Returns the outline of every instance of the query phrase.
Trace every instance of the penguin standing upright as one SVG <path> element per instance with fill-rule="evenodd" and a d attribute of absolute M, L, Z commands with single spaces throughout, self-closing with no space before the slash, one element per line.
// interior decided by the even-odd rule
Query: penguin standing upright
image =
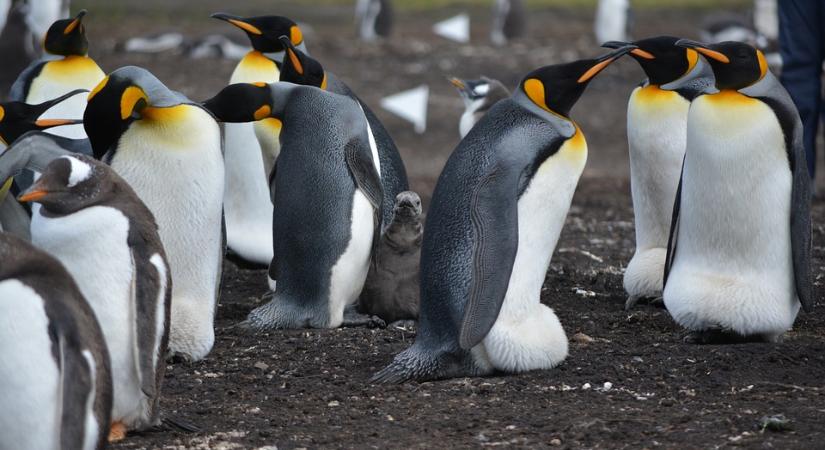
<path fill-rule="evenodd" d="M 744 43 L 730 42 L 708 45 L 681 39 L 676 45 L 695 50 L 707 59 L 714 73 L 715 85 L 691 103 L 688 117 L 686 154 L 674 210 L 665 276 L 664 302 L 674 320 L 692 332 L 688 338 L 699 343 L 747 339 L 774 341 L 792 326 L 801 304 L 806 310 L 812 309 L 810 183 L 802 141 L 802 128 L 798 113 L 789 95 L 770 71 L 762 52 Z"/>
<path fill-rule="evenodd" d="M 169 344 L 170 352 L 192 360 L 200 360 L 210 351 L 214 342 L 213 320 L 217 301 L 224 250 L 222 236 L 222 209 L 224 174 L 220 126 L 210 113 L 181 94 L 170 90 L 145 69 L 131 66 L 118 69 L 105 78 L 92 92 L 84 116 L 84 124 L 96 157 L 109 163 L 131 186 L 154 215 L 168 259 L 173 281 L 171 322 Z"/>
<path fill-rule="evenodd" d="M 23 0 L 24 8 L 24 22 L 27 28 L 27 38 L 25 44 L 27 53 L 32 57 L 36 57 L 40 56 L 42 38 L 52 24 L 61 17 L 65 17 L 69 15 L 70 11 L 70 0 Z"/>
<path fill-rule="evenodd" d="M 91 450 L 105 448 L 112 403 L 112 390 L 109 357 L 103 335 L 93 312 L 65 268 L 53 257 L 22 240 L 4 233 L 0 234 L 0 370 L 0 448 L 29 450 L 50 449 L 74 449 Z"/>
<path fill-rule="evenodd" d="M 507 44 L 508 40 L 521 36 L 525 33 L 526 23 L 526 16 L 523 4 L 521 0 L 494 0 L 493 13 L 493 21 L 490 38 L 493 44 L 500 46 Z"/>
<path fill-rule="evenodd" d="M 397 195 L 410 189 L 404 164 L 392 138 L 372 110 L 343 82 L 330 72 L 326 71 L 318 61 L 291 45 L 288 39 L 282 36 L 282 42 L 286 48 L 287 56 L 282 64 L 281 81 L 304 85 L 315 86 L 330 92 L 347 96 L 357 101 L 361 108 L 367 120 L 368 137 L 373 159 L 378 162 L 378 172 L 383 188 L 383 203 L 388 208 L 383 208 L 382 219 L 382 230 L 391 222 L 393 212 L 389 205 L 394 204 Z"/>
<path fill-rule="evenodd" d="M 245 261 L 262 265 L 269 264 L 272 258 L 272 208 L 263 158 L 256 134 L 274 135 L 275 156 L 279 147 L 277 136 L 278 130 L 273 120 L 251 123 L 228 123 L 224 125 L 226 184 L 224 199 L 225 218 L 227 231 L 227 245 L 230 251 Z M 283 57 L 283 47 L 278 38 L 286 34 L 295 45 L 304 48 L 303 35 L 297 24 L 288 18 L 279 16 L 263 16 L 243 18 L 217 12 L 212 17 L 225 21 L 243 30 L 248 36 L 253 49 L 242 58 L 231 75 L 230 83 L 278 82 L 279 76 L 278 65 Z"/>
<path fill-rule="evenodd" d="M 511 98 L 498 102 L 460 143 L 447 162 L 435 188 L 424 231 L 421 258 L 421 300 L 418 332 L 414 345 L 395 357 L 394 361 L 372 379 L 377 382 L 395 382 L 481 375 L 495 371 L 516 372 L 555 367 L 568 356 L 567 336 L 553 311 L 540 303 L 541 288 L 579 178 L 586 162 L 587 148 L 583 133 L 567 115 L 592 78 L 617 58 L 634 48 L 629 45 L 598 58 L 540 68 L 526 75 Z"/>
<path fill-rule="evenodd" d="M 378 38 L 386 38 L 390 35 L 393 25 L 393 7 L 390 0 L 358 0 L 355 7 L 355 17 L 357 34 L 360 39 L 366 41 L 372 41 Z"/>
<path fill-rule="evenodd" d="M 61 57 L 57 59 L 45 58 L 34 62 L 21 73 L 11 88 L 10 99 L 31 104 L 41 103 L 64 95 L 78 89 L 91 90 L 106 76 L 95 61 L 87 56 L 89 46 L 83 22 L 86 11 L 82 9 L 74 18 L 59 20 L 53 23 L 46 34 L 43 43 L 44 49 L 48 54 Z M 81 119 L 86 106 L 86 96 L 79 93 L 47 111 L 41 118 L 58 118 Z M 85 139 L 86 135 L 81 124 L 52 130 L 53 134 L 76 139 Z"/>
<path fill-rule="evenodd" d="M 475 80 L 464 80 L 456 78 L 451 78 L 450 82 L 457 88 L 465 106 L 465 110 L 460 119 L 459 126 L 459 133 L 462 139 L 466 136 L 472 128 L 491 107 L 499 101 L 510 96 L 509 90 L 498 80 L 482 77 L 481 79 Z"/>
<path fill-rule="evenodd" d="M 641 66 L 648 78 L 633 91 L 628 102 L 627 128 L 631 173 L 631 188 L 635 218 L 636 250 L 625 271 L 623 283 L 628 296 L 626 307 L 630 308 L 641 298 L 662 298 L 662 282 L 673 204 L 684 158 L 688 111 L 691 101 L 713 83 L 713 76 L 709 65 L 703 61 L 695 50 L 675 46 L 678 37 L 660 36 L 632 42 L 638 47 L 629 53 Z M 616 48 L 627 45 L 627 42 L 605 42 L 604 47 Z"/>
<path fill-rule="evenodd" d="M 281 82 L 272 84 L 236 84 L 228 86 L 204 104 L 222 122 L 239 122 L 272 118 L 283 124 L 280 136 L 282 148 L 271 174 L 274 210 L 273 220 L 274 256 L 269 273 L 278 282 L 272 300 L 249 314 L 244 326 L 256 329 L 289 328 L 336 328 L 344 322 L 344 308 L 356 301 L 364 285 L 374 244 L 380 233 L 382 202 L 382 187 L 378 172 L 378 161 L 373 159 L 367 123 L 360 105 L 351 98 L 312 87 Z"/>
<path fill-rule="evenodd" d="M 105 164 L 83 155 L 59 157 L 48 165 L 36 183 L 20 197 L 20 201 L 37 202 L 43 206 L 32 215 L 32 242 L 53 255 L 65 265 L 94 311 L 100 323 L 110 354 L 114 396 L 110 440 L 123 439 L 127 430 L 142 429 L 159 423 L 158 404 L 165 367 L 171 294 L 171 276 L 154 219 L 148 209 L 124 180 Z"/>

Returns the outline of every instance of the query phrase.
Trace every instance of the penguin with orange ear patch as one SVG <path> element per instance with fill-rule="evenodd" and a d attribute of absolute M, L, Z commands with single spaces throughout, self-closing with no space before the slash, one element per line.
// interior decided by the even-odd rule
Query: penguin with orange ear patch
<path fill-rule="evenodd" d="M 708 89 L 691 103 L 687 124 L 686 154 L 672 220 L 664 283 L 664 302 L 674 320 L 690 331 L 689 340 L 700 343 L 752 340 L 776 341 L 793 323 L 800 308 L 812 309 L 810 183 L 802 140 L 802 127 L 798 113 L 789 95 L 769 70 L 764 54 L 745 43 L 729 42 L 708 45 L 681 39 L 676 45 L 694 50 L 706 58 L 714 73 L 716 87 Z"/>
<path fill-rule="evenodd" d="M 395 357 L 394 361 L 372 379 L 376 382 L 395 382 L 484 375 L 498 371 L 512 373 L 555 367 L 565 359 L 569 350 L 566 335 L 554 311 L 540 303 L 540 290 L 586 160 L 587 148 L 582 132 L 568 114 L 592 78 L 612 62 L 636 47 L 629 45 L 597 58 L 540 68 L 526 75 L 512 97 L 499 101 L 464 138 L 449 159 L 437 183 L 425 226 L 421 256 L 421 300 L 418 335 L 413 346 Z"/>

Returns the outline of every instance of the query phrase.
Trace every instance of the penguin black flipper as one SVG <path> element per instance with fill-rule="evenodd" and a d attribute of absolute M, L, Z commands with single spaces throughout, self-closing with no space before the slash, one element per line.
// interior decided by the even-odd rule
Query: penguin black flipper
<path fill-rule="evenodd" d="M 811 262 L 812 252 L 811 229 L 811 180 L 808 172 L 803 141 L 803 128 L 798 112 L 790 96 L 772 73 L 768 72 L 759 82 L 739 91 L 744 94 L 762 101 L 772 109 L 783 131 L 789 165 L 792 175 L 791 214 L 790 218 L 792 253 L 796 292 L 803 309 L 809 313 L 813 307 Z"/>
<path fill-rule="evenodd" d="M 480 180 L 472 195 L 471 206 L 471 216 L 472 228 L 476 238 L 473 250 L 473 271 L 469 297 L 464 312 L 459 337 L 459 343 L 462 349 L 468 350 L 478 344 L 487 334 L 495 323 L 503 303 L 508 286 L 518 247 L 518 223 L 517 192 L 520 178 L 518 172 L 508 170 L 498 165 Z"/>
<path fill-rule="evenodd" d="M 375 250 L 379 241 L 382 221 L 382 214 L 383 192 L 381 180 L 372 161 L 372 157 L 369 151 L 369 147 L 353 140 L 348 142 L 344 150 L 346 162 L 349 170 L 353 177 L 357 186 L 365 195 L 374 209 L 374 219 L 375 229 L 373 235 L 372 255 L 375 255 Z"/>
<path fill-rule="evenodd" d="M 678 232 L 679 218 L 681 199 L 681 195 L 684 167 L 684 156 L 683 159 L 682 168 L 675 196 L 670 227 L 666 256 L 664 267 L 663 282 L 663 289 L 666 285 L 673 260 L 675 256 L 676 246 L 676 240 Z"/>
<path fill-rule="evenodd" d="M 8 100 L 24 102 L 27 96 L 33 80 L 39 75 L 49 60 L 45 60 L 41 59 L 33 62 L 25 69 L 20 73 L 10 89 Z"/>

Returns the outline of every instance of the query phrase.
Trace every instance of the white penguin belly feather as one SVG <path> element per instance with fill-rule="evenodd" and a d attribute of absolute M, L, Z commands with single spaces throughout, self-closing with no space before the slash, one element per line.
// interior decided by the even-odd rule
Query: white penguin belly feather
<path fill-rule="evenodd" d="M 696 330 L 716 326 L 728 328 L 745 335 L 758 334 L 771 337 L 781 334 L 791 326 L 800 307 L 795 291 L 790 232 L 791 176 L 782 130 L 773 111 L 760 101 L 724 92 L 713 96 L 702 96 L 695 100 L 690 110 L 677 246 L 677 250 L 664 295 L 665 303 L 675 320 L 687 328 Z"/>
<path fill-rule="evenodd" d="M 45 311 L 43 300 L 34 290 L 14 278 L 0 282 L 0 352 L 4 356 L 0 361 L 0 379 L 4 380 L 0 388 L 0 404 L 5 412 L 0 413 L 0 448 L 32 450 L 59 448 L 59 419 L 56 413 L 59 409 L 60 374 L 52 352 L 52 343 L 48 334 L 49 321 Z"/>
<path fill-rule="evenodd" d="M 509 372 L 517 372 L 554 367 L 567 357 L 568 343 L 565 332 L 552 309 L 540 304 L 540 293 L 552 255 L 564 224 L 578 180 L 586 162 L 587 150 L 583 136 L 579 130 L 578 134 L 563 144 L 558 152 L 543 162 L 534 175 L 518 202 L 518 248 L 503 305 L 495 323 L 480 345 L 484 347 L 484 352 L 473 352 L 475 358 L 485 353 L 487 361 L 478 361 L 481 366 L 491 365 L 497 369 Z"/>

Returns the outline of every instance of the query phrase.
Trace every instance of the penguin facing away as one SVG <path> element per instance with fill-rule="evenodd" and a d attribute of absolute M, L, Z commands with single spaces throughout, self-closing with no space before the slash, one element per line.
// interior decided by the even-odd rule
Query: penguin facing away
<path fill-rule="evenodd" d="M 286 49 L 287 57 L 282 64 L 281 81 L 303 85 L 314 86 L 330 92 L 347 96 L 357 101 L 367 119 L 368 137 L 373 159 L 379 161 L 378 170 L 383 189 L 383 204 L 387 205 L 382 214 L 382 230 L 391 223 L 393 211 L 388 206 L 394 204 L 397 195 L 409 189 L 409 185 L 405 167 L 397 148 L 393 140 L 381 122 L 369 107 L 343 82 L 333 74 L 325 70 L 319 62 L 292 45 L 283 35 L 281 39 Z"/>
<path fill-rule="evenodd" d="M 31 104 L 36 104 L 51 100 L 77 90 L 91 90 L 106 76 L 95 61 L 87 56 L 89 46 L 83 21 L 86 11 L 82 9 L 74 18 L 59 20 L 52 24 L 45 36 L 44 49 L 49 55 L 58 56 L 58 60 L 45 58 L 34 62 L 21 73 L 11 88 L 10 99 Z M 43 119 L 57 118 L 80 119 L 86 106 L 86 97 L 78 91 L 76 95 L 57 104 L 42 115 Z M 51 133 L 75 139 L 85 139 L 86 135 L 81 124 L 54 129 Z"/>
<path fill-rule="evenodd" d="M 355 7 L 355 14 L 357 34 L 360 39 L 366 41 L 373 41 L 379 38 L 386 38 L 390 35 L 393 25 L 393 8 L 390 0 L 358 0 Z"/>
<path fill-rule="evenodd" d="M 659 36 L 632 42 L 638 47 L 628 54 L 640 64 L 648 78 L 633 91 L 628 102 L 627 128 L 631 173 L 631 188 L 634 210 L 636 241 L 635 253 L 627 266 L 623 280 L 624 288 L 629 295 L 625 307 L 630 308 L 642 298 L 661 299 L 663 274 L 673 205 L 685 151 L 688 110 L 692 100 L 713 84 L 713 76 L 709 65 L 703 61 L 695 50 L 674 46 L 679 37 Z M 604 47 L 615 48 L 627 45 L 627 42 L 605 42 Z"/>
<path fill-rule="evenodd" d="M 475 80 L 465 80 L 457 78 L 451 78 L 450 81 L 457 89 L 465 105 L 465 110 L 461 117 L 459 124 L 459 132 L 462 139 L 466 136 L 469 131 L 494 104 L 501 100 L 510 96 L 509 90 L 498 80 L 482 77 L 481 79 Z"/>
<path fill-rule="evenodd" d="M 0 233 L 0 322 L 0 402 L 3 406 L 0 416 L 0 448 L 29 449 L 101 449 L 105 447 L 112 402 L 112 389 L 109 356 L 103 335 L 93 312 L 65 268 L 53 257 L 20 239 L 5 233 Z"/>
<path fill-rule="evenodd" d="M 280 136 L 282 147 L 271 176 L 274 209 L 273 222 L 274 258 L 270 267 L 270 276 L 278 282 L 272 300 L 251 312 L 243 325 L 251 329 L 296 328 L 334 328 L 344 324 L 344 308 L 356 302 L 367 274 L 372 250 L 380 233 L 382 201 L 382 187 L 378 172 L 378 162 L 373 159 L 369 141 L 368 125 L 359 104 L 351 98 L 312 87 L 280 82 L 272 84 L 235 84 L 227 87 L 204 104 L 220 121 L 237 122 L 274 118 L 283 123 Z"/>
<path fill-rule="evenodd" d="M 271 119 L 251 123 L 224 123 L 226 184 L 224 203 L 228 247 L 233 254 L 250 263 L 262 265 L 269 264 L 272 258 L 272 206 L 267 182 L 271 161 L 267 165 L 256 135 L 273 136 L 271 153 L 276 157 L 279 150 L 277 123 Z M 294 45 L 305 48 L 302 32 L 297 24 L 288 18 L 279 16 L 263 16 L 244 18 L 216 12 L 212 17 L 225 21 L 243 30 L 248 37 L 253 47 L 239 62 L 231 76 L 230 83 L 278 82 L 279 76 L 279 65 L 283 57 L 283 47 L 278 38 L 283 35 L 289 36 Z"/>
<path fill-rule="evenodd" d="M 810 183 L 802 141 L 802 128 L 798 113 L 788 94 L 769 70 L 763 53 L 744 43 L 730 42 L 708 45 L 681 39 L 676 45 L 695 50 L 706 58 L 714 72 L 715 84 L 691 103 L 688 119 L 686 154 L 674 209 L 664 279 L 664 302 L 674 321 L 691 331 L 689 339 L 699 343 L 722 341 L 757 340 L 775 341 L 792 325 L 801 305 L 808 312 L 812 307 L 811 254 Z"/>
<path fill-rule="evenodd" d="M 224 250 L 222 227 L 222 209 L 224 174 L 220 126 L 208 111 L 179 93 L 170 90 L 145 69 L 131 66 L 112 71 L 92 92 L 84 116 L 84 124 L 96 157 L 109 163 L 116 172 L 128 182 L 155 217 L 173 278 L 172 303 L 169 351 L 190 360 L 200 360 L 210 351 L 214 342 L 213 320 L 218 297 Z"/>
<path fill-rule="evenodd" d="M 20 197 L 21 201 L 37 202 L 43 206 L 33 214 L 31 228 L 33 243 L 61 261 L 73 277 L 98 318 L 110 353 L 114 396 L 110 440 L 123 439 L 127 430 L 143 429 L 159 423 L 158 407 L 165 366 L 172 285 L 170 272 L 153 216 L 129 185 L 108 166 L 87 156 L 73 155 L 58 158 L 50 163 L 36 183 Z"/>
<path fill-rule="evenodd" d="M 421 305 L 418 334 L 413 346 L 396 356 L 392 363 L 373 377 L 373 381 L 384 383 L 483 375 L 497 371 L 518 372 L 555 367 L 567 357 L 568 345 L 566 335 L 553 310 L 539 303 L 541 287 L 581 173 L 585 165 L 587 149 L 582 131 L 567 115 L 592 78 L 617 58 L 635 48 L 629 45 L 598 58 L 540 68 L 526 75 L 511 98 L 499 101 L 463 139 L 449 159 L 437 183 L 427 217 L 421 253 Z"/>

